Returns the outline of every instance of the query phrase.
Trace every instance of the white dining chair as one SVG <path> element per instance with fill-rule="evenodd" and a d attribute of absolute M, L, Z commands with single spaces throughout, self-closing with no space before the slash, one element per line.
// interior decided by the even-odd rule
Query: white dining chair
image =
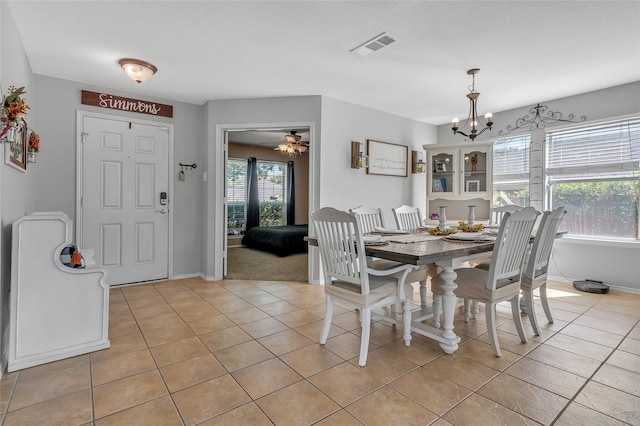
<path fill-rule="evenodd" d="M 454 269 L 457 276 L 455 281 L 458 286 L 454 291 L 456 296 L 465 299 L 464 318 L 467 323 L 470 316 L 469 301 L 484 303 L 485 307 L 486 326 L 489 334 L 489 338 L 495 355 L 499 357 L 501 353 L 497 335 L 495 316 L 496 305 L 500 302 L 510 300 L 513 319 L 520 338 L 523 343 L 527 343 L 522 324 L 519 308 L 519 300 L 523 261 L 526 250 L 530 242 L 532 232 L 536 219 L 540 212 L 531 207 L 527 207 L 512 213 L 506 212 L 502 220 L 495 242 L 490 265 L 488 270 L 479 267 Z M 442 295 L 441 285 L 444 281 L 439 275 L 431 279 L 434 294 Z M 434 312 L 434 316 L 441 313 Z"/>
<path fill-rule="evenodd" d="M 499 225 L 503 217 L 506 212 L 514 212 L 519 210 L 523 207 L 518 205 L 512 204 L 508 205 L 498 206 L 491 208 L 491 212 L 489 224 L 492 225 Z"/>
<path fill-rule="evenodd" d="M 403 307 L 403 337 L 407 346 L 410 344 L 411 336 L 410 332 L 411 316 L 410 304 L 404 292 L 404 285 L 407 276 L 414 266 L 405 264 L 386 270 L 371 269 L 367 264 L 363 239 L 359 225 L 353 214 L 327 207 L 312 213 L 310 218 L 315 231 L 323 268 L 326 303 L 326 313 L 320 341 L 321 346 L 326 343 L 331 328 L 334 300 L 359 309 L 362 332 L 358 365 L 362 366 L 366 365 L 370 334 L 372 316 L 375 309 L 402 303 Z"/>
<path fill-rule="evenodd" d="M 403 205 L 392 209 L 393 214 L 395 219 L 397 228 L 401 230 L 408 231 L 413 231 L 422 226 L 423 225 L 421 216 L 419 208 L 406 205 Z"/>
<path fill-rule="evenodd" d="M 552 211 L 545 211 L 543 215 L 527 261 L 526 262 L 523 270 L 521 287 L 528 316 L 535 335 L 539 335 L 539 329 L 534 308 L 533 297 L 533 290 L 539 289 L 540 300 L 546 316 L 549 322 L 553 324 L 553 320 L 547 298 L 547 270 L 554 242 L 561 222 L 566 212 L 564 206 L 561 206 Z"/>
<path fill-rule="evenodd" d="M 384 221 L 381 209 L 361 206 L 350 210 L 355 216 L 362 231 L 363 235 L 371 233 L 377 228 L 385 228 Z M 409 285 L 414 282 L 419 282 L 420 302 L 422 308 L 426 308 L 427 294 L 427 286 L 428 268 L 425 266 L 410 272 L 406 280 L 407 285 L 411 287 L 411 295 L 406 295 L 412 300 L 413 288 Z M 402 263 L 383 259 L 379 259 L 368 257 L 368 265 L 372 268 L 380 270 L 385 270 L 396 267 Z"/>

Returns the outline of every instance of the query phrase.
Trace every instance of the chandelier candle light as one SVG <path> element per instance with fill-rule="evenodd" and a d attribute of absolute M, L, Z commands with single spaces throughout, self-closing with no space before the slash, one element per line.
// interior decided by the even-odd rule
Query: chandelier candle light
<path fill-rule="evenodd" d="M 485 114 L 486 126 L 482 130 L 478 131 L 477 100 L 480 94 L 480 93 L 475 90 L 475 75 L 480 72 L 480 69 L 476 68 L 467 71 L 467 74 L 472 76 L 472 84 L 469 88 L 470 92 L 466 95 L 469 99 L 470 103 L 469 115 L 463 129 L 468 124 L 470 124 L 470 133 L 465 133 L 459 130 L 459 119 L 456 117 L 452 119 L 452 129 L 454 134 L 460 134 L 471 139 L 473 141 L 478 136 L 488 129 L 491 129 L 493 125 L 492 113 L 489 112 Z"/>

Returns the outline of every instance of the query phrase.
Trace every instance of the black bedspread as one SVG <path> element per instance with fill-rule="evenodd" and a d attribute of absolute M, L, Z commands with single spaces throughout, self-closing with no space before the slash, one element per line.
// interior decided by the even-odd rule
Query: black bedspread
<path fill-rule="evenodd" d="M 242 239 L 242 245 L 246 247 L 265 251 L 276 255 L 282 257 L 298 253 L 304 253 L 308 252 L 308 244 L 304 239 L 308 234 L 308 225 L 290 225 L 271 227 L 253 227 L 246 231 Z"/>

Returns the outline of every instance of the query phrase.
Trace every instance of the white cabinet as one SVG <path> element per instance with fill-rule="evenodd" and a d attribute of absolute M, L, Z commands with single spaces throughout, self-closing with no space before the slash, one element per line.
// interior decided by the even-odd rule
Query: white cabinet
<path fill-rule="evenodd" d="M 105 283 L 106 269 L 88 267 L 83 269 L 64 266 L 60 257 L 62 250 L 72 242 L 72 222 L 63 212 L 45 212 L 28 215 L 12 223 L 12 260 L 10 302 L 10 321 L 8 371 L 10 372 L 110 347 L 108 332 L 109 286 Z"/>
<path fill-rule="evenodd" d="M 427 219 L 440 214 L 440 206 L 445 206 L 447 222 L 452 223 L 462 220 L 467 220 L 469 212 L 469 206 L 473 206 L 476 221 L 487 221 L 489 217 L 492 194 L 492 158 L 493 142 L 483 143 L 445 144 L 423 145 L 428 157 L 427 178 Z M 434 218 L 430 221 L 436 225 L 439 220 Z"/>

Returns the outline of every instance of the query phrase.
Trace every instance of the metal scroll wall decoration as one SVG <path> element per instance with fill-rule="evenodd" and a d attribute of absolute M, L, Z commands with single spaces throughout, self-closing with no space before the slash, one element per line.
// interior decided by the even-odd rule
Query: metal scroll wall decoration
<path fill-rule="evenodd" d="M 582 116 L 576 120 L 574 114 L 570 114 L 564 119 L 562 112 L 553 111 L 549 110 L 547 106 L 539 104 L 539 103 L 529 109 L 529 113 L 520 118 L 517 119 L 514 125 L 508 125 L 505 130 L 500 130 L 498 135 L 506 135 L 518 130 L 526 128 L 531 131 L 538 129 L 543 129 L 548 125 L 560 122 L 577 123 L 586 121 L 586 116 Z"/>

